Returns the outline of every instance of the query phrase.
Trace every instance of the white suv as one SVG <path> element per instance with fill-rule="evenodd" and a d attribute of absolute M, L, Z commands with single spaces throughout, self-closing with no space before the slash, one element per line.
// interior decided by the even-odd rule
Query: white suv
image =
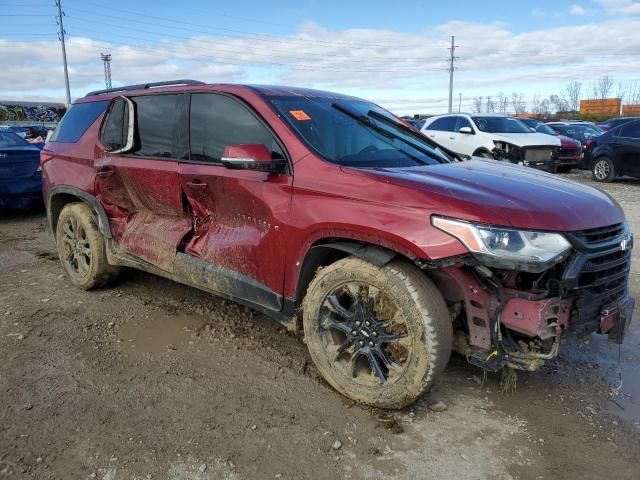
<path fill-rule="evenodd" d="M 523 123 L 516 119 L 505 115 L 484 113 L 472 114 L 459 113 L 430 117 L 422 127 L 421 132 L 442 146 L 460 154 L 502 160 L 528 166 L 554 169 L 554 160 L 560 144 L 559 138 L 548 134 L 535 133 Z"/>

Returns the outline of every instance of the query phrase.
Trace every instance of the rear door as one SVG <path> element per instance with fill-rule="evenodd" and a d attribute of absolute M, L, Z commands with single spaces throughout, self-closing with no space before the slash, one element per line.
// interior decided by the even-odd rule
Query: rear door
<path fill-rule="evenodd" d="M 456 118 L 452 116 L 448 116 L 446 117 L 442 117 L 435 120 L 424 129 L 423 133 L 442 146 L 457 152 L 455 148 L 455 139 L 453 135 L 455 130 Z"/>
<path fill-rule="evenodd" d="M 180 180 L 191 210 L 195 233 L 186 246 L 185 251 L 191 266 L 199 265 L 206 270 L 215 272 L 220 281 L 210 287 L 220 292 L 244 298 L 272 309 L 281 309 L 281 295 L 283 291 L 285 258 L 285 242 L 291 197 L 292 176 L 288 172 L 277 174 L 254 170 L 227 169 L 222 165 L 221 159 L 225 146 L 244 144 L 265 144 L 272 152 L 272 158 L 284 158 L 285 154 L 282 145 L 268 127 L 255 112 L 235 97 L 216 93 L 192 93 L 190 109 L 190 156 L 180 163 Z"/>
<path fill-rule="evenodd" d="M 119 97 L 111 103 L 101 130 L 101 142 L 111 151 L 115 152 L 125 145 L 130 122 L 130 107 L 134 108 L 134 147 L 129 151 L 121 153 L 102 152 L 95 162 L 97 195 L 108 215 L 112 232 L 122 250 L 168 272 L 173 272 L 177 247 L 191 228 L 191 218 L 186 213 L 182 200 L 178 170 L 178 159 L 188 153 L 187 108 L 188 94 L 154 94 L 127 98 Z"/>
<path fill-rule="evenodd" d="M 640 121 L 633 121 L 624 124 L 614 132 L 611 138 L 616 158 L 616 166 L 620 172 L 635 176 L 640 176 Z"/>

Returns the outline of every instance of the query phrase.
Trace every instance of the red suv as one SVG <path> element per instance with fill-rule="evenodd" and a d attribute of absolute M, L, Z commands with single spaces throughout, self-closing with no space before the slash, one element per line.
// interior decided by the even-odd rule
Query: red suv
<path fill-rule="evenodd" d="M 605 193 L 545 173 L 492 160 L 461 161 L 377 105 L 351 96 L 298 88 L 240 85 L 212 85 L 180 80 L 94 92 L 72 105 L 41 155 L 47 211 L 62 265 L 71 284 L 87 290 L 106 283 L 123 266 L 141 269 L 232 299 L 275 317 L 293 330 L 303 330 L 313 362 L 332 387 L 355 400 L 380 407 L 402 407 L 430 388 L 446 366 L 452 350 L 461 353 L 474 365 L 496 371 L 505 367 L 532 371 L 558 354 L 561 335 L 570 330 L 580 334 L 605 333 L 621 343 L 634 303 L 627 293 L 632 239 L 622 209 Z"/>

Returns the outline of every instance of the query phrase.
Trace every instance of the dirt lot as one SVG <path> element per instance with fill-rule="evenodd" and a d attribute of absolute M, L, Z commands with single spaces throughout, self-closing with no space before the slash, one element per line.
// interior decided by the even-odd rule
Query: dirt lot
<path fill-rule="evenodd" d="M 203 479 L 409 478 L 502 479 L 609 478 L 640 479 L 640 326 L 636 317 L 618 363 L 618 347 L 595 335 L 587 345 L 567 340 L 560 358 L 535 374 L 519 374 L 517 392 L 508 398 L 500 393 L 500 376 L 484 374 L 456 357 L 435 389 L 413 406 L 397 413 L 373 410 L 350 403 L 321 381 L 301 340 L 257 313 L 187 287 L 139 272 L 128 271 L 110 288 L 87 293 L 73 288 L 64 280 L 42 211 L 0 215 L 0 478 Z M 640 181 L 628 180 L 604 186 L 624 207 L 634 231 L 640 232 Z M 639 270 L 633 272 L 632 287 L 635 298 L 640 298 Z M 571 178 L 590 184 L 588 174 L 569 174 Z M 447 410 L 435 412 L 428 407 L 440 400 Z"/>

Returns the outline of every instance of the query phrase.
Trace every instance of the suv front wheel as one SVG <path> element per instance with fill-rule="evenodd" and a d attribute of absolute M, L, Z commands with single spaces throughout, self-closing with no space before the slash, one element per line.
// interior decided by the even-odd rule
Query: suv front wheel
<path fill-rule="evenodd" d="M 609 157 L 600 157 L 596 159 L 593 165 L 592 176 L 595 181 L 604 182 L 609 182 L 615 179 L 616 175 L 615 171 L 615 167 L 612 161 Z"/>
<path fill-rule="evenodd" d="M 303 319 L 306 342 L 313 360 L 323 376 L 336 390 L 358 402 L 382 408 L 400 408 L 413 402 L 424 392 L 430 389 L 438 375 L 444 370 L 450 356 L 452 341 L 452 323 L 446 304 L 439 291 L 427 276 L 411 264 L 401 261 L 394 261 L 380 268 L 359 258 L 348 257 L 318 271 L 309 288 L 303 304 Z"/>
<path fill-rule="evenodd" d="M 117 268 L 108 264 L 106 256 L 104 237 L 98 228 L 95 216 L 90 208 L 85 203 L 71 203 L 64 207 L 59 216 L 56 229 L 56 241 L 59 258 L 69 280 L 75 285 L 83 289 L 88 290 L 103 285 L 111 278 L 117 274 Z"/>

